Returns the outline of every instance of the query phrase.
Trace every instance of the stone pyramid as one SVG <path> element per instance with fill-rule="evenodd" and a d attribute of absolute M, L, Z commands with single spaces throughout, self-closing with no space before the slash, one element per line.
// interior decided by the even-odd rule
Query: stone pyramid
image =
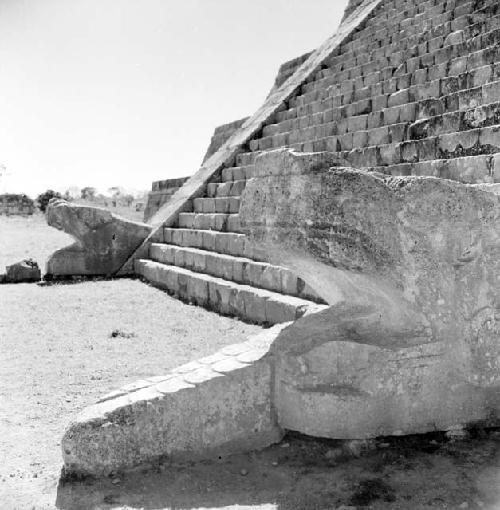
<path fill-rule="evenodd" d="M 348 384 L 310 380 L 292 391 L 279 389 L 299 370 L 291 357 L 286 363 L 270 346 L 294 344 L 293 330 L 306 335 L 315 316 L 328 317 L 333 301 L 290 267 L 284 267 L 248 234 L 248 223 L 242 220 L 259 200 L 258 178 L 280 172 L 276 160 L 299 168 L 307 163 L 316 168 L 349 167 L 356 169 L 331 175 L 345 183 L 364 182 L 376 189 L 392 177 L 388 201 L 407 185 L 404 176 L 431 176 L 421 187 L 466 198 L 476 192 L 463 185 L 500 183 L 500 4 L 494 0 L 351 0 L 338 31 L 315 51 L 283 66 L 275 86 L 261 108 L 250 118 L 234 124 L 232 133 L 213 145 L 200 170 L 190 178 L 152 215 L 153 232 L 130 257 L 121 273 L 130 273 L 133 269 L 146 280 L 183 300 L 272 328 L 253 339 L 159 377 L 138 382 L 103 398 L 69 426 L 62 443 L 66 468 L 73 472 L 99 474 L 130 467 L 156 458 L 191 459 L 263 446 L 279 439 L 286 428 L 333 437 L 372 437 L 378 434 L 422 432 L 437 427 L 444 428 L 498 414 L 499 405 L 492 403 L 479 386 L 452 379 L 441 379 L 442 367 L 433 361 L 422 371 L 422 359 L 439 360 L 444 348 L 440 339 L 431 339 L 428 324 L 405 345 L 395 342 L 366 347 L 362 342 L 323 353 L 324 358 L 303 358 L 322 374 L 326 369 L 322 359 L 361 370 L 361 359 L 372 359 L 376 366 L 402 366 L 403 382 L 391 394 L 353 389 L 354 371 Z M 482 212 L 499 206 L 494 194 L 477 198 Z M 429 384 L 453 386 L 448 396 L 432 390 Z M 372 381 L 375 389 L 383 378 L 396 377 L 383 369 Z M 318 426 L 310 424 L 321 408 L 323 420 Z M 268 200 L 262 209 L 279 216 Z M 490 391 L 496 384 L 496 375 L 487 383 Z M 475 258 L 464 256 L 459 265 Z M 366 203 L 377 200 L 366 194 Z"/>

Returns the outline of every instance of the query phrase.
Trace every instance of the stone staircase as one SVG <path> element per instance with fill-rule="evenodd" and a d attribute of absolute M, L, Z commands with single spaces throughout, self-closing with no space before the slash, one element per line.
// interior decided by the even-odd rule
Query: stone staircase
<path fill-rule="evenodd" d="M 149 256 L 135 261 L 135 271 L 151 283 L 186 301 L 252 322 L 269 325 L 294 320 L 310 310 L 315 310 L 322 301 L 301 279 L 284 268 L 267 264 L 265 253 L 249 244 L 241 230 L 238 214 L 241 196 L 247 181 L 253 176 L 255 159 L 263 151 L 288 147 L 304 152 L 335 152 L 353 166 L 392 175 L 430 175 L 469 183 L 500 182 L 500 5 L 493 0 L 426 0 L 386 0 L 376 7 L 368 21 L 341 44 L 323 64 L 276 113 L 271 116 L 258 134 L 245 144 L 230 166 L 226 165 L 209 180 L 201 197 L 187 201 L 175 224 L 158 231 L 149 247 Z"/>
<path fill-rule="evenodd" d="M 242 159 L 242 165 L 252 165 L 256 152 L 286 146 L 307 152 L 335 151 L 354 166 L 394 175 L 430 175 L 472 183 L 497 181 L 500 168 L 500 5 L 492 1 L 459 1 L 449 2 L 432 0 L 424 2 L 396 2 L 406 9 L 390 7 L 394 2 L 384 2 L 365 30 L 354 40 L 346 44 L 310 82 L 303 84 L 300 94 L 290 100 L 287 109 L 277 113 L 275 117 L 249 145 L 251 152 Z M 393 35 L 388 37 L 384 21 L 400 25 L 400 30 L 392 30 Z"/>
<path fill-rule="evenodd" d="M 208 458 L 264 446 L 280 439 L 285 429 L 326 437 L 360 438 L 381 435 L 376 423 L 384 423 L 383 433 L 422 432 L 482 419 L 492 410 L 477 385 L 462 381 L 450 384 L 448 376 L 456 371 L 442 363 L 443 343 L 423 341 L 408 348 L 386 348 L 368 343 L 331 341 L 308 357 L 286 350 L 293 342 L 317 341 L 322 330 L 311 329 L 312 315 L 293 325 L 296 318 L 327 307 L 311 288 L 290 270 L 269 263 L 265 250 L 250 243 L 242 230 L 238 211 L 250 208 L 248 181 L 256 175 L 256 160 L 263 152 L 288 146 L 300 152 L 331 152 L 331 161 L 347 160 L 352 166 L 391 175 L 435 176 L 470 183 L 500 183 L 500 8 L 498 0 L 351 0 L 339 30 L 273 91 L 262 106 L 203 165 L 152 218 L 153 232 L 135 251 L 117 274 L 130 274 L 132 260 L 136 274 L 180 299 L 255 323 L 274 326 L 254 338 L 164 374 L 133 383 L 109 395 L 87 409 L 68 427 L 61 443 L 68 473 L 101 475 L 166 457 L 170 460 Z M 328 336 L 338 324 L 338 315 L 325 325 Z M 250 184 L 256 198 L 259 180 Z M 371 323 L 367 337 L 374 337 Z M 333 307 L 321 315 L 324 320 Z M 443 212 L 450 222 L 450 211 Z M 350 321 L 353 311 L 345 312 Z"/>
<path fill-rule="evenodd" d="M 250 245 L 244 234 L 240 233 L 238 213 L 239 207 L 239 196 L 245 185 L 245 179 L 208 184 L 207 197 L 193 199 L 193 212 L 179 213 L 178 226 L 163 229 L 149 247 L 149 258 L 135 260 L 135 271 L 154 285 L 181 299 L 226 315 L 235 316 L 247 321 L 265 325 L 271 325 L 295 320 L 308 312 L 319 311 L 322 301 L 302 280 L 287 269 L 265 262 L 265 254 Z"/>

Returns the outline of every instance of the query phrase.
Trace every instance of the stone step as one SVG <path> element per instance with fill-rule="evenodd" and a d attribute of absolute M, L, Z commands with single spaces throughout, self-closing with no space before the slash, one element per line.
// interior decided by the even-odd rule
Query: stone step
<path fill-rule="evenodd" d="M 318 78 L 302 86 L 302 94 L 291 100 L 291 106 L 303 104 L 311 98 L 317 90 L 325 89 L 339 83 L 345 83 L 349 80 L 359 76 L 367 77 L 369 83 L 382 83 L 385 77 L 391 78 L 394 72 L 394 67 L 402 64 L 404 67 L 400 68 L 401 74 L 421 68 L 430 70 L 440 64 L 443 58 L 452 62 L 449 72 L 451 77 L 459 66 L 453 66 L 453 60 L 463 56 L 488 50 L 498 42 L 500 23 L 500 16 L 496 15 L 491 16 L 487 19 L 483 19 L 477 23 L 471 24 L 465 17 L 462 21 L 466 22 L 467 26 L 462 30 L 451 33 L 447 36 L 441 35 L 426 40 L 426 45 L 431 51 L 419 53 L 410 58 L 402 58 L 403 53 L 409 53 L 404 44 L 408 43 L 413 46 L 410 51 L 415 50 L 415 38 L 413 34 L 402 40 L 398 41 L 398 45 L 403 45 L 395 51 L 384 52 L 384 47 L 375 49 L 380 53 L 374 71 L 366 73 L 371 69 L 365 65 L 358 65 L 355 59 L 350 67 L 348 55 L 342 55 L 337 64 L 331 63 L 329 68 L 321 70 L 318 74 Z M 482 58 L 479 54 L 473 56 L 476 61 Z M 455 19 L 454 23 L 460 23 L 460 19 Z M 392 71 L 384 72 L 386 68 Z M 339 70 L 338 64 L 342 64 Z M 388 44 L 388 48 L 393 49 Z M 344 84 L 344 89 L 348 88 Z"/>
<path fill-rule="evenodd" d="M 336 136 L 300 143 L 288 144 L 287 146 L 301 152 L 338 152 L 339 156 L 349 162 L 354 168 L 379 167 L 412 163 L 418 161 L 451 160 L 468 156 L 494 154 L 500 151 L 499 125 L 491 125 L 483 128 L 449 133 L 420 139 L 408 140 L 408 133 L 412 125 L 408 124 L 394 127 L 398 129 L 389 131 L 389 140 L 399 141 L 398 143 L 391 143 L 357 148 L 350 150 L 338 151 L 341 146 L 350 147 L 353 143 L 353 139 Z M 400 141 L 401 137 L 405 141 Z"/>
<path fill-rule="evenodd" d="M 495 64 L 491 60 L 491 45 L 489 48 L 479 49 L 471 54 L 471 61 L 464 64 L 463 57 L 451 58 L 450 70 L 446 73 L 443 72 L 443 62 L 422 67 L 418 67 L 419 62 L 406 72 L 400 72 L 397 78 L 393 77 L 395 67 L 388 66 L 365 75 L 360 74 L 360 69 L 350 71 L 357 77 L 342 80 L 341 75 L 346 75 L 347 71 L 320 81 L 322 84 L 306 93 L 291 100 L 290 106 L 300 112 L 307 106 L 327 97 L 338 98 L 337 105 L 346 105 L 358 99 L 392 94 L 397 90 L 405 89 L 437 80 L 444 84 L 455 81 L 455 78 L 467 71 L 473 79 L 474 72 L 486 64 Z M 277 120 L 284 120 L 288 117 L 283 112 L 277 115 Z M 495 30 L 495 37 L 498 38 L 498 34 Z"/>
<path fill-rule="evenodd" d="M 200 249 L 176 246 L 159 243 L 151 243 L 149 254 L 150 259 L 165 264 L 185 268 L 195 272 L 207 274 L 244 285 L 265 289 L 283 294 L 299 297 L 317 302 L 323 302 L 303 280 L 295 275 L 288 269 L 263 262 L 258 262 L 248 258 L 238 257 Z"/>
<path fill-rule="evenodd" d="M 413 93 L 406 103 L 389 107 L 387 96 L 379 96 L 348 104 L 344 107 L 338 106 L 332 106 L 332 99 L 327 98 L 311 105 L 313 110 L 309 113 L 299 112 L 294 116 L 276 124 L 267 125 L 263 130 L 264 138 L 275 135 L 295 132 L 299 130 L 303 132 L 302 136 L 312 140 L 332 135 L 341 135 L 351 130 L 353 123 L 359 123 L 359 120 L 351 120 L 351 125 L 347 122 L 354 117 L 367 114 L 366 125 L 362 125 L 362 129 L 371 129 L 401 123 L 409 122 L 451 112 L 477 107 L 483 103 L 482 93 L 486 91 L 486 97 L 491 97 L 498 88 L 495 83 L 500 77 L 500 65 L 497 71 L 491 64 L 477 69 L 477 76 L 470 72 L 465 73 L 457 77 L 450 77 L 442 81 L 439 87 L 432 82 L 421 86 L 426 87 L 419 91 L 420 96 L 425 93 L 431 97 L 417 100 Z M 467 104 L 472 98 L 473 104 Z M 287 110 L 291 116 L 293 110 Z"/>
<path fill-rule="evenodd" d="M 208 198 L 223 197 L 239 197 L 243 191 L 246 185 L 246 180 L 237 180 L 239 181 L 215 182 L 208 183 L 207 188 L 206 194 Z"/>
<path fill-rule="evenodd" d="M 500 124 L 500 102 L 496 102 L 489 104 L 483 105 L 460 111 L 450 113 L 446 113 L 424 118 L 418 121 L 411 126 L 407 137 L 412 140 L 417 139 L 424 138 L 474 129 L 487 127 Z"/>
<path fill-rule="evenodd" d="M 341 147 L 339 150 L 346 150 L 381 143 L 386 143 L 404 140 L 400 136 L 394 141 L 394 132 L 400 133 L 403 127 L 418 120 L 447 113 L 460 112 L 500 102 L 500 67 L 499 65 L 497 80 L 441 96 L 439 82 L 436 87 L 428 89 L 416 88 L 414 92 L 420 96 L 428 94 L 429 97 L 408 96 L 408 90 L 399 91 L 391 96 L 400 95 L 401 104 L 392 105 L 386 101 L 375 106 L 372 98 L 361 103 L 366 104 L 366 110 L 353 110 L 360 102 L 343 107 L 332 107 L 329 100 L 321 101 L 318 105 L 319 109 L 301 117 L 293 118 L 276 125 L 277 134 L 254 139 L 250 143 L 250 149 L 262 151 L 307 142 L 312 142 L 331 136 L 338 136 Z"/>
<path fill-rule="evenodd" d="M 213 198 L 197 198 L 193 200 L 194 213 L 220 213 L 231 214 L 239 212 L 240 200 L 238 197 L 217 197 Z"/>
<path fill-rule="evenodd" d="M 385 146 L 391 152 L 390 159 L 397 163 L 410 163 L 421 161 L 453 158 L 500 152 L 500 124 L 483 128 L 450 133 L 432 137 L 406 141 L 396 144 Z M 354 149 L 347 154 L 346 158 L 354 167 L 377 166 L 381 160 L 380 152 L 385 149 L 381 146 L 373 146 L 360 149 Z"/>
<path fill-rule="evenodd" d="M 369 170 L 396 176 L 406 176 L 410 175 L 421 176 L 431 176 L 446 179 L 450 179 L 469 184 L 474 184 L 487 182 L 494 183 L 500 182 L 500 153 L 494 154 L 480 155 L 449 159 L 434 160 L 374 167 L 366 168 Z"/>
<path fill-rule="evenodd" d="M 236 165 L 241 167 L 242 166 L 253 166 L 255 163 L 256 157 L 261 153 L 258 151 L 247 151 L 249 152 L 244 152 L 237 155 L 236 160 Z"/>
<path fill-rule="evenodd" d="M 404 103 L 404 96 L 423 99 L 439 90 L 442 96 L 458 90 L 462 90 L 485 84 L 489 73 L 489 80 L 494 82 L 494 76 L 498 77 L 498 56 L 489 47 L 470 54 L 474 57 L 465 67 L 456 65 L 450 72 L 443 68 L 443 63 L 418 69 L 413 69 L 409 72 L 399 73 L 394 77 L 395 67 L 388 67 L 365 76 L 357 74 L 355 78 L 341 80 L 338 75 L 330 78 L 331 83 L 323 85 L 312 91 L 294 98 L 290 100 L 289 109 L 276 114 L 273 122 L 278 124 L 287 120 L 312 114 L 332 108 L 340 108 L 346 111 L 346 115 L 355 109 L 355 103 L 364 100 L 371 99 L 375 106 L 381 107 L 396 106 Z M 275 128 L 265 127 L 263 132 L 264 136 L 275 133 Z M 374 74 L 377 80 L 371 79 Z M 405 90 L 402 94 L 396 94 Z"/>
<path fill-rule="evenodd" d="M 241 232 L 240 220 L 238 214 L 210 213 L 180 213 L 178 217 L 178 226 L 181 228 L 191 228 L 199 230 L 214 230 L 222 232 Z"/>
<path fill-rule="evenodd" d="M 247 258 L 258 261 L 266 261 L 266 255 L 264 250 L 255 247 L 248 242 L 245 235 L 239 233 L 204 230 L 165 227 L 161 237 L 154 240 L 157 242 L 171 244 L 178 246 L 196 248 L 234 256 Z"/>
<path fill-rule="evenodd" d="M 248 166 L 238 166 L 222 169 L 222 182 L 235 181 L 246 180 L 252 178 L 254 175 L 254 168 L 253 164 Z"/>
<path fill-rule="evenodd" d="M 164 264 L 150 260 L 140 259 L 135 261 L 135 271 L 153 285 L 166 291 L 183 300 L 214 311 L 223 315 L 233 316 L 252 323 L 270 325 L 296 320 L 307 312 L 318 311 L 326 307 L 311 301 L 270 291 L 236 283 L 209 275 L 197 273 L 180 267 Z"/>

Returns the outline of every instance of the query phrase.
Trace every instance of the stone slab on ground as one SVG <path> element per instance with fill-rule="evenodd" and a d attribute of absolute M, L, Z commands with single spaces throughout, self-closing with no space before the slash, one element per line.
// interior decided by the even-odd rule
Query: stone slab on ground
<path fill-rule="evenodd" d="M 0 283 L 13 283 L 36 282 L 41 280 L 41 272 L 37 262 L 32 259 L 26 259 L 6 267 L 6 271 L 5 275 L 0 275 Z"/>

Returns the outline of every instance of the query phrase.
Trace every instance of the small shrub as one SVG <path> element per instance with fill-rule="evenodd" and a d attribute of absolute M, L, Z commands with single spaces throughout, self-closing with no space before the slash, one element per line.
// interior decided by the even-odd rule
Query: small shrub
<path fill-rule="evenodd" d="M 62 198 L 61 194 L 52 190 L 48 190 L 43 193 L 39 195 L 38 196 L 36 200 L 39 208 L 44 214 L 45 212 L 49 202 L 52 198 Z"/>

